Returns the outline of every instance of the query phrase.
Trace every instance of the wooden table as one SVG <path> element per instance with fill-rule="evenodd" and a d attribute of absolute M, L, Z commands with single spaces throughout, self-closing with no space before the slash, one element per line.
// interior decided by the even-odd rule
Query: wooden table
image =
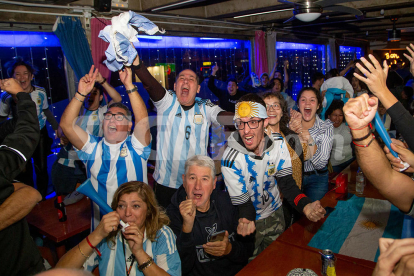
<path fill-rule="evenodd" d="M 307 245 L 327 218 L 325 218 L 315 223 L 310 221 L 304 216 L 289 228 L 275 241 L 269 246 L 251 262 L 236 275 L 240 276 L 261 275 L 279 275 L 284 276 L 290 271 L 296 268 L 309 268 L 319 275 L 321 275 L 321 259 L 320 250 Z M 339 254 L 335 254 L 337 259 L 336 268 L 337 275 L 345 276 L 366 275 L 371 275 L 376 263 L 369 261 Z M 347 195 L 336 194 L 334 190 L 334 186 L 330 185 L 331 190 L 324 197 L 321 201 L 322 207 L 330 207 L 334 208 L 339 200 L 343 200 Z M 348 192 L 355 194 L 355 185 L 356 173 L 358 166 L 355 160 L 348 169 L 343 170 L 349 173 Z M 370 182 L 366 180 L 367 184 L 362 195 L 356 195 L 371 198 L 384 199 Z"/>
<path fill-rule="evenodd" d="M 64 222 L 59 222 L 58 217 L 57 210 L 54 206 L 55 198 L 51 198 L 36 205 L 26 218 L 30 226 L 34 228 L 39 233 L 45 236 L 56 244 L 56 251 L 58 259 L 66 252 L 63 242 L 67 239 L 86 230 L 90 229 L 91 215 L 91 207 L 89 198 L 85 197 L 83 199 L 76 203 L 66 206 L 67 220 Z"/>

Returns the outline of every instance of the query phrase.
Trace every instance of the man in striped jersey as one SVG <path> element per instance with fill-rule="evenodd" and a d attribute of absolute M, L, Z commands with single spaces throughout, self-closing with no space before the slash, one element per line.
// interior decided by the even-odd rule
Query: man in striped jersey
<path fill-rule="evenodd" d="M 232 113 L 224 111 L 209 100 L 196 97 L 196 95 L 200 90 L 199 79 L 195 72 L 189 69 L 184 70 L 179 73 L 174 84 L 174 91 L 166 91 L 160 84 L 148 71 L 146 67 L 137 56 L 132 66 L 136 74 L 142 82 L 157 110 L 157 157 L 154 175 L 155 182 L 155 191 L 156 197 L 160 205 L 166 208 L 170 204 L 172 196 L 183 183 L 182 176 L 184 173 L 184 165 L 187 158 L 196 155 L 207 155 L 207 149 L 209 128 L 212 124 L 216 126 L 225 124 L 226 119 L 232 117 Z"/>
<path fill-rule="evenodd" d="M 278 186 L 289 203 L 299 211 L 304 213 L 309 220 L 316 221 L 324 217 L 325 211 L 318 201 L 313 202 L 303 194 L 297 186 L 292 176 L 291 159 L 286 144 L 281 141 L 274 141 L 266 135 L 264 131 L 268 123 L 268 118 L 264 101 L 257 94 L 249 94 L 242 97 L 236 105 L 236 112 L 234 118 L 237 131 L 232 133 L 228 141 L 228 146 L 223 155 L 221 170 L 233 205 L 237 205 L 239 212 L 239 221 L 237 232 L 244 236 L 252 234 L 256 231 L 255 249 L 253 258 L 261 252 L 283 232 L 284 228 L 283 211 Z"/>
<path fill-rule="evenodd" d="M 91 71 L 80 80 L 77 93 L 66 108 L 61 120 L 61 126 L 66 136 L 78 151 L 79 158 L 85 163 L 88 176 L 99 195 L 110 205 L 115 191 L 122 183 L 135 180 L 147 182 L 147 162 L 150 152 L 150 144 L 151 138 L 149 130 L 147 110 L 143 101 L 132 82 L 132 72 L 128 67 L 119 72 L 121 80 L 126 87 L 135 117 L 135 127 L 132 135 L 128 134 L 132 127 L 130 110 L 121 103 L 115 103 L 109 106 L 107 111 L 104 115 L 103 129 L 104 137 L 96 137 L 88 133 L 74 123 L 85 98 L 92 91 L 98 72 L 92 65 Z M 92 231 L 98 225 L 101 216 L 98 205 L 94 204 L 94 210 L 92 216 Z"/>

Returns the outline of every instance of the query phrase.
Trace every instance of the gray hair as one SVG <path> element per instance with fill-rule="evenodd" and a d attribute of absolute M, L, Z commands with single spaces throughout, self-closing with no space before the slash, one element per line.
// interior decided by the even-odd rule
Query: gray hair
<path fill-rule="evenodd" d="M 115 102 L 108 106 L 108 110 L 113 107 L 117 107 L 125 110 L 126 112 L 126 116 L 130 122 L 132 119 L 132 114 L 129 108 L 124 104 L 120 102 Z"/>
<path fill-rule="evenodd" d="M 215 171 L 215 166 L 214 161 L 208 156 L 200 155 L 196 155 L 187 159 L 187 160 L 185 163 L 185 174 L 187 174 L 188 170 L 188 169 L 190 166 L 194 166 L 205 167 L 210 168 L 212 178 L 214 179 L 216 174 Z"/>

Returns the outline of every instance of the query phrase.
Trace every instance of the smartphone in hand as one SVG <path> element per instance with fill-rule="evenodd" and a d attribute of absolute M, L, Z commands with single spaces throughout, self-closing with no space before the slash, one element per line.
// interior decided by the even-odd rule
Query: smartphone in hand
<path fill-rule="evenodd" d="M 224 241 L 222 240 L 224 239 L 226 230 L 222 230 L 224 231 L 220 231 L 212 234 L 210 240 L 210 242 Z"/>

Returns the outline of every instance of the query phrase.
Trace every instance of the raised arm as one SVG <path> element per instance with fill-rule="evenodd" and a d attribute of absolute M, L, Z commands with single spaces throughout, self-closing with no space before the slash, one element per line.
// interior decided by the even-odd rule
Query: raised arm
<path fill-rule="evenodd" d="M 142 145 L 146 146 L 150 144 L 151 138 L 149 124 L 147 108 L 136 88 L 132 83 L 132 73 L 131 68 L 125 67 L 123 71 L 121 69 L 119 72 L 119 76 L 125 87 L 127 91 L 135 90 L 134 92 L 128 93 L 133 113 L 134 113 L 135 119 L 134 135 Z"/>
<path fill-rule="evenodd" d="M 72 99 L 66 108 L 61 118 L 60 125 L 65 135 L 74 146 L 78 149 L 82 149 L 86 142 L 88 138 L 88 134 L 80 127 L 76 125 L 76 121 L 86 95 L 90 93 L 95 83 L 98 72 L 97 68 L 94 72 L 95 68 L 93 64 L 88 74 L 81 78 L 78 87 L 78 91 Z"/>
<path fill-rule="evenodd" d="M 382 68 L 378 61 L 371 55 L 369 55 L 372 64 L 362 57 L 361 60 L 368 69 L 368 71 L 358 63 L 357 66 L 366 77 L 354 73 L 354 76 L 363 82 L 367 84 L 371 92 L 374 93 L 385 107 L 395 125 L 396 129 L 400 132 L 406 141 L 410 149 L 414 150 L 414 133 L 412 127 L 407 127 L 407 124 L 414 124 L 414 119 L 391 92 L 388 89 L 386 85 L 386 80 L 388 71 L 388 67 L 384 61 L 384 67 Z M 410 50 L 412 57 L 411 61 L 414 57 L 414 52 Z M 414 66 L 412 61 L 411 65 Z"/>
<path fill-rule="evenodd" d="M 344 113 L 352 133 L 353 139 L 367 136 L 364 140 L 356 142 L 359 146 L 355 147 L 358 163 L 364 173 L 373 185 L 378 189 L 380 193 L 396 206 L 404 212 L 408 212 L 412 205 L 414 198 L 414 181 L 409 177 L 402 173 L 393 170 L 387 158 L 379 145 L 372 135 L 368 136 L 369 131 L 368 125 L 374 117 L 378 106 L 378 99 L 375 97 L 369 98 L 368 94 L 364 94 L 359 97 L 349 100 L 344 107 Z"/>
<path fill-rule="evenodd" d="M 113 104 L 111 103 L 121 102 L 122 100 L 122 98 L 120 94 L 107 82 L 106 78 L 104 78 L 99 71 L 96 80 L 96 82 L 100 84 L 105 90 L 111 98 L 111 100 L 108 105 Z"/>
<path fill-rule="evenodd" d="M 276 71 L 278 63 L 278 59 L 276 58 L 273 69 L 272 70 L 270 75 L 270 79 L 274 78 L 274 75 Z"/>
<path fill-rule="evenodd" d="M 163 88 L 161 84 L 150 74 L 146 67 L 139 58 L 138 54 L 133 63 L 132 69 L 141 81 L 144 87 L 148 93 L 152 101 L 156 102 L 160 100 L 165 96 L 166 92 L 165 88 Z"/>
<path fill-rule="evenodd" d="M 14 187 L 14 191 L 0 206 L 0 231 L 6 228 L 24 218 L 42 198 L 41 194 L 35 189 L 22 183 L 13 183 Z"/>
<path fill-rule="evenodd" d="M 215 82 L 217 70 L 218 72 L 219 67 L 216 65 L 212 67 L 212 70 L 211 75 L 208 82 L 208 87 L 216 97 L 220 98 L 219 99 L 220 101 L 222 91 L 216 87 Z"/>
<path fill-rule="evenodd" d="M 287 70 L 289 65 L 289 61 L 287 60 L 285 60 L 284 63 L 284 87 L 286 88 L 288 87 L 289 77 L 288 72 Z"/>

